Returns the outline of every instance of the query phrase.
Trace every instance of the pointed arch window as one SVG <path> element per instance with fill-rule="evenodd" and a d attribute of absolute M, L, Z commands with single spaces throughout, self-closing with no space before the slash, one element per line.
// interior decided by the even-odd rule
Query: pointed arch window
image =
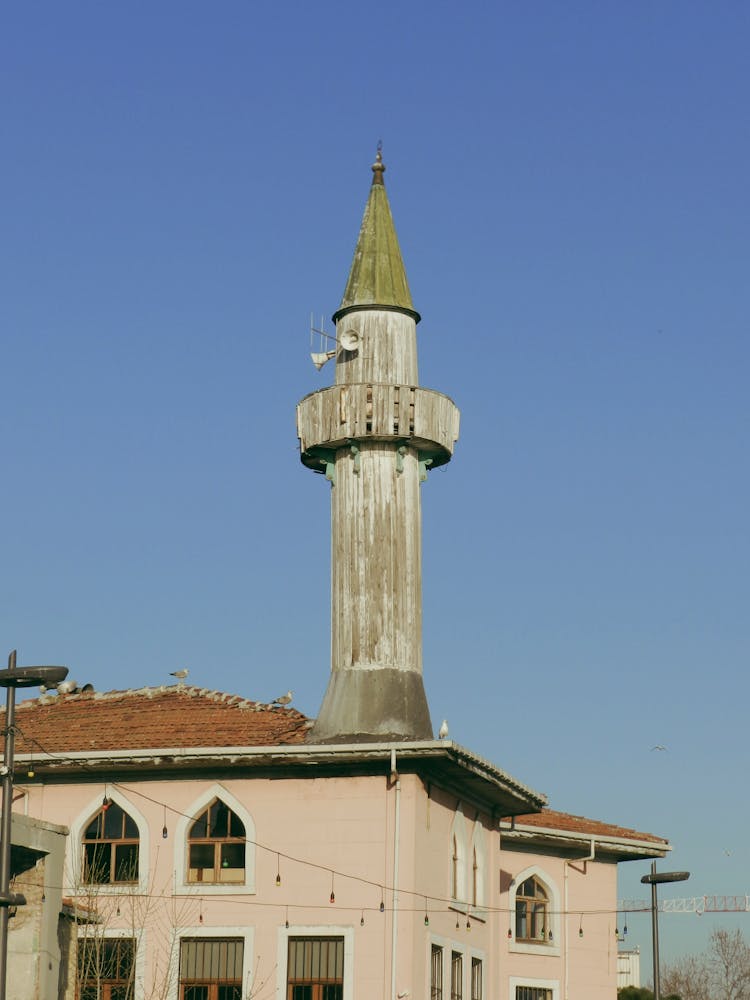
<path fill-rule="evenodd" d="M 245 883 L 245 864 L 246 830 L 240 818 L 220 799 L 216 797 L 192 823 L 188 832 L 188 883 L 224 884 Z"/>
<path fill-rule="evenodd" d="M 515 912 L 515 932 L 516 940 L 520 942 L 539 943 L 546 942 L 550 936 L 550 909 L 548 892 L 542 882 L 534 876 L 530 876 L 521 884 L 516 893 Z"/>
<path fill-rule="evenodd" d="M 130 884 L 138 881 L 139 869 L 139 837 L 138 828 L 133 818 L 111 799 L 105 799 L 101 807 L 86 827 L 83 834 L 83 879 L 88 884 Z"/>

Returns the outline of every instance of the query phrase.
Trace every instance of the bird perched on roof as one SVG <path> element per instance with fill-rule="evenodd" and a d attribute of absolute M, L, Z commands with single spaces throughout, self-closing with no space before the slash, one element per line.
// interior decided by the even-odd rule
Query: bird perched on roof
<path fill-rule="evenodd" d="M 287 693 L 275 699 L 271 704 L 283 706 L 288 704 L 292 701 L 293 695 L 292 689 L 286 692 Z"/>
<path fill-rule="evenodd" d="M 449 731 L 448 722 L 444 719 L 439 729 L 438 734 L 438 739 L 443 739 L 447 738 Z"/>
<path fill-rule="evenodd" d="M 173 672 L 170 672 L 170 676 L 177 678 L 178 684 L 182 684 L 189 673 L 189 671 L 186 667 Z"/>

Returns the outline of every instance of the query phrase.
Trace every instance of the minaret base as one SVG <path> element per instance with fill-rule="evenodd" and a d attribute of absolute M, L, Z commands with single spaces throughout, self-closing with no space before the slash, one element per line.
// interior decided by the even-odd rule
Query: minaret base
<path fill-rule="evenodd" d="M 406 740 L 432 740 L 434 736 L 421 672 L 374 666 L 370 669 L 362 668 L 338 669 L 332 672 L 319 714 L 308 738 L 309 743 L 335 743 L 388 742 Z"/>

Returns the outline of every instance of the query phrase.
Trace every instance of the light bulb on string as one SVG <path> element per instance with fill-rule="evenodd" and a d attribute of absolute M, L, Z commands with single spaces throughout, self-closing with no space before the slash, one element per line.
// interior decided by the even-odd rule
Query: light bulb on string
<path fill-rule="evenodd" d="M 289 927 L 288 911 L 288 907 L 286 907 L 285 916 L 285 928 L 288 929 Z"/>
<path fill-rule="evenodd" d="M 429 926 L 429 920 L 427 900 L 425 897 L 425 909 L 424 922 L 424 926 L 427 927 Z"/>
<path fill-rule="evenodd" d="M 334 874 L 335 873 L 331 872 L 331 891 L 330 895 L 329 900 L 331 904 L 335 903 L 334 879 Z"/>
<path fill-rule="evenodd" d="M 584 934 L 582 926 L 582 914 L 581 914 L 579 923 L 579 927 L 578 934 L 579 938 L 583 938 Z"/>
<path fill-rule="evenodd" d="M 365 924 L 364 913 L 363 910 L 361 914 L 360 926 L 363 927 L 364 927 Z"/>
<path fill-rule="evenodd" d="M 467 915 L 466 927 L 467 931 L 470 931 L 471 929 L 471 924 L 470 919 Z"/>
<path fill-rule="evenodd" d="M 513 928 L 509 927 L 507 933 L 507 937 L 508 939 L 512 939 L 512 929 Z"/>
<path fill-rule="evenodd" d="M 457 914 L 456 921 L 456 929 L 459 929 L 460 926 L 459 921 L 458 915 Z"/>
<path fill-rule="evenodd" d="M 281 886 L 280 863 L 280 856 L 277 852 L 277 872 L 276 876 L 275 883 L 277 887 Z"/>
<path fill-rule="evenodd" d="M 167 816 L 166 805 L 164 805 L 163 821 L 163 825 L 162 834 L 163 839 L 167 839 L 168 837 Z"/>

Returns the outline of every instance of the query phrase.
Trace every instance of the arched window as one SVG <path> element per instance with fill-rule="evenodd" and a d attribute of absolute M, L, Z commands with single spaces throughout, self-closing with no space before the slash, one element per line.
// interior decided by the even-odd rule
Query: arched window
<path fill-rule="evenodd" d="M 548 941 L 551 937 L 549 896 L 547 890 L 539 879 L 534 876 L 529 876 L 519 887 L 516 893 L 515 912 L 515 939 L 520 942 L 541 943 Z"/>
<path fill-rule="evenodd" d="M 461 887 L 461 860 L 457 835 L 454 834 L 452 841 L 451 878 L 451 897 L 455 900 L 459 898 Z"/>
<path fill-rule="evenodd" d="M 106 797 L 101 807 L 83 831 L 83 881 L 89 884 L 125 884 L 137 882 L 139 873 L 139 837 L 137 823 L 115 802 Z"/>
<path fill-rule="evenodd" d="M 216 797 L 193 822 L 188 831 L 188 883 L 245 883 L 245 826 L 236 814 L 220 799 Z"/>

